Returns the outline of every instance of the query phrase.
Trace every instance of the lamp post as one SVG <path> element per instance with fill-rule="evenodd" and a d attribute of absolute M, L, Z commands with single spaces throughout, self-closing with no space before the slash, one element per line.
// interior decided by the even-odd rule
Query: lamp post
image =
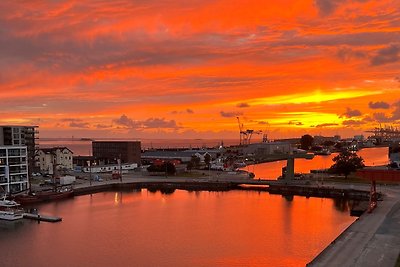
<path fill-rule="evenodd" d="M 118 160 L 119 170 L 120 182 L 122 182 L 122 167 L 121 158 L 121 154 L 120 157 Z"/>
<path fill-rule="evenodd" d="M 91 181 L 92 179 L 91 175 L 92 176 L 91 162 L 89 159 L 87 162 L 89 169 L 89 181 L 90 187 L 92 185 Z"/>

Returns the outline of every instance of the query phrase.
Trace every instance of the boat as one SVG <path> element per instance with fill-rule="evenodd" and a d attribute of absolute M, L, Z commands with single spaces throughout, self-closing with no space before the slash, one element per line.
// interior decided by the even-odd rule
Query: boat
<path fill-rule="evenodd" d="M 23 218 L 23 213 L 24 213 L 23 209 L 19 207 L 21 205 L 20 204 L 13 200 L 7 200 L 4 196 L 3 200 L 0 200 L 0 219 L 4 220 L 13 221 L 18 220 Z"/>
<path fill-rule="evenodd" d="M 331 151 L 329 149 L 325 148 L 321 149 L 323 150 L 315 151 L 314 154 L 317 155 L 331 155 Z"/>
<path fill-rule="evenodd" d="M 33 204 L 42 202 L 46 201 L 57 200 L 65 199 L 73 196 L 74 193 L 72 189 L 68 188 L 64 188 L 56 191 L 47 191 L 35 192 L 28 194 L 18 195 L 14 196 L 14 200 L 15 200 L 24 205 L 25 204 Z"/>

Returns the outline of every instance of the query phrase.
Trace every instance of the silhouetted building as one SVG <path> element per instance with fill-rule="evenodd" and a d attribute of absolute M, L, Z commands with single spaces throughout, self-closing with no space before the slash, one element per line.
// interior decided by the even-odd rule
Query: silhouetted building
<path fill-rule="evenodd" d="M 120 158 L 122 163 L 136 163 L 140 166 L 141 156 L 141 141 L 93 141 L 92 146 L 93 156 L 102 164 L 108 164 L 117 163 Z"/>

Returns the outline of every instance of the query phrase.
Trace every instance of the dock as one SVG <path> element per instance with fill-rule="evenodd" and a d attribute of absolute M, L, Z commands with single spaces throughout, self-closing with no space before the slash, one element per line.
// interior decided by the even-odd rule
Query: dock
<path fill-rule="evenodd" d="M 38 221 L 38 222 L 42 221 L 47 222 L 51 222 L 53 223 L 62 221 L 62 219 L 61 217 L 46 215 L 38 214 L 28 213 L 24 213 L 23 216 L 24 218 Z"/>

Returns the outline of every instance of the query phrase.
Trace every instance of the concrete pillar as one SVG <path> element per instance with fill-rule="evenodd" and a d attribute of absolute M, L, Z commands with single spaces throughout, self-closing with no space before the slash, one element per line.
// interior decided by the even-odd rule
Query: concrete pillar
<path fill-rule="evenodd" d="M 287 162 L 286 171 L 285 180 L 293 180 L 294 178 L 294 157 L 289 156 L 288 160 L 287 158 Z"/>

